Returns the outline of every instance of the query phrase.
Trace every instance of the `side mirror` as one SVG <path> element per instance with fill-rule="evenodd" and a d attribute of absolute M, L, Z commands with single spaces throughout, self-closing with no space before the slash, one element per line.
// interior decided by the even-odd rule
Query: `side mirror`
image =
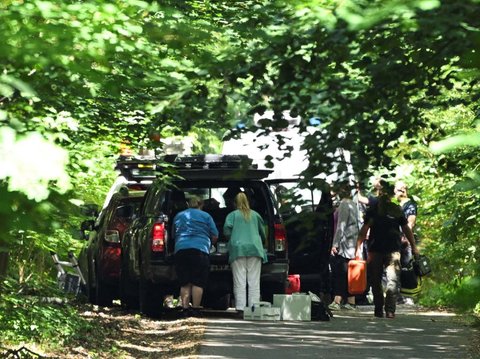
<path fill-rule="evenodd" d="M 89 217 L 97 217 L 99 213 L 99 206 L 95 204 L 91 203 L 92 204 L 86 204 L 81 207 L 81 214 Z"/>

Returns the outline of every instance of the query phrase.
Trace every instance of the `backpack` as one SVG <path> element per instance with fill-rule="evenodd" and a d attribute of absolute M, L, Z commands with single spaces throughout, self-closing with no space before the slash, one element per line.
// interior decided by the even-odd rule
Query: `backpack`
<path fill-rule="evenodd" d="M 430 261 L 428 257 L 424 255 L 420 255 L 416 258 L 414 258 L 413 264 L 413 268 L 416 274 L 420 277 L 424 276 L 430 273 L 431 271 Z"/>
<path fill-rule="evenodd" d="M 314 321 L 330 321 L 331 316 L 327 310 L 327 308 L 323 302 L 318 302 L 312 301 L 311 304 L 311 320 Z"/>
<path fill-rule="evenodd" d="M 417 274 L 412 260 L 409 264 L 401 269 L 401 274 L 400 278 L 401 286 L 400 292 L 405 295 L 414 296 L 418 295 L 421 291 L 421 278 Z"/>
<path fill-rule="evenodd" d="M 334 316 L 332 314 L 331 312 L 322 300 L 315 294 L 309 291 L 308 294 L 310 295 L 311 299 L 311 320 L 314 321 L 330 321 L 330 318 Z"/>

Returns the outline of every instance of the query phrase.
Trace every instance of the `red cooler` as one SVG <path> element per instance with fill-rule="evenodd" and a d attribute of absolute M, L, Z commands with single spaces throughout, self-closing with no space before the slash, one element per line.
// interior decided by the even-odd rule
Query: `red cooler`
<path fill-rule="evenodd" d="M 289 275 L 288 278 L 289 284 L 285 291 L 286 295 L 287 294 L 297 293 L 300 292 L 300 275 L 298 274 L 292 274 L 294 275 Z"/>

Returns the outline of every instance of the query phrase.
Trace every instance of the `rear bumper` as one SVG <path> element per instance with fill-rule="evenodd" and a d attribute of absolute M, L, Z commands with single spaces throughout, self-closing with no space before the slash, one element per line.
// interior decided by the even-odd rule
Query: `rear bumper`
<path fill-rule="evenodd" d="M 160 284 L 170 286 L 177 286 L 177 276 L 173 262 L 169 261 L 153 261 L 144 267 L 145 279 L 149 282 L 155 284 Z M 261 285 L 273 286 L 280 288 L 285 288 L 288 284 L 288 261 L 278 261 L 280 262 L 267 263 L 262 266 L 261 279 Z M 211 264 L 211 269 L 216 268 L 210 272 L 209 279 L 209 287 L 214 288 L 221 288 L 221 291 L 225 291 L 232 286 L 231 277 L 231 270 L 229 264 Z"/>
<path fill-rule="evenodd" d="M 278 261 L 280 262 L 267 263 L 262 266 L 261 279 L 261 283 L 269 283 L 273 284 L 275 283 L 286 286 L 288 283 L 288 261 Z"/>
<path fill-rule="evenodd" d="M 149 264 L 145 266 L 144 271 L 145 275 L 145 279 L 149 282 L 157 284 L 165 284 L 169 285 L 173 284 L 177 281 L 177 277 L 174 265 L 175 264 L 164 261 L 156 261 Z"/>

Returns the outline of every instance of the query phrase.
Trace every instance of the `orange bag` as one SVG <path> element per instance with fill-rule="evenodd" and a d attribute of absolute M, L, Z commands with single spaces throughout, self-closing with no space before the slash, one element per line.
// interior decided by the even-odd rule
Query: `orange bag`
<path fill-rule="evenodd" d="M 367 285 L 367 277 L 366 260 L 354 259 L 348 262 L 348 293 L 352 295 L 362 294 L 366 291 Z"/>

